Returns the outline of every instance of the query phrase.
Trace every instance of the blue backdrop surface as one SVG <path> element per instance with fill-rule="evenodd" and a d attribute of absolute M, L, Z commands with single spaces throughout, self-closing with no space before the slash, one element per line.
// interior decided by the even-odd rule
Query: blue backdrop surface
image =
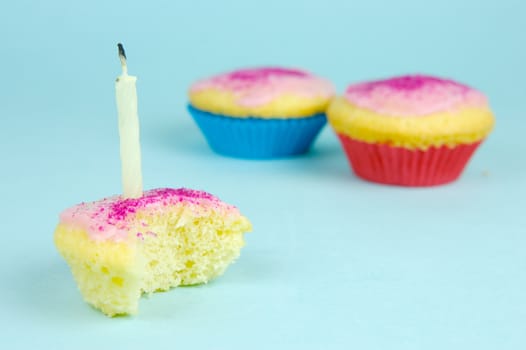
<path fill-rule="evenodd" d="M 526 349 L 526 142 L 526 87 L 525 2 L 520 0 L 364 1 L 337 0 L 193 1 L 91 1 L 11 1 L 0 4 L 0 126 L 2 242 L 0 249 L 0 343 L 2 348 L 99 348 L 292 349 Z M 310 154 L 287 160 L 249 161 L 221 157 L 212 153 L 185 108 L 187 86 L 197 78 L 239 67 L 265 64 L 301 67 L 333 80 L 341 93 L 348 83 L 418 71 L 452 78 L 477 87 L 488 95 L 498 121 L 495 131 L 481 147 L 458 182 L 437 188 L 413 189 L 375 185 L 361 181 L 352 174 L 334 134 L 326 127 Z M 115 49 L 118 40 L 126 44 L 130 74 L 137 74 L 145 188 L 186 186 L 206 190 L 239 207 L 254 223 L 241 257 L 220 279 L 203 286 L 176 289 L 141 300 L 139 316 L 109 319 L 83 303 L 66 265 L 53 248 L 52 236 L 60 211 L 76 203 L 98 199 L 121 191 L 114 79 L 121 72 Z"/>

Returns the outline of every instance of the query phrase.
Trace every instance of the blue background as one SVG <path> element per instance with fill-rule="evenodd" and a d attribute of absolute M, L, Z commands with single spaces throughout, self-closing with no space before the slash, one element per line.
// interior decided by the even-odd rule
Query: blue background
<path fill-rule="evenodd" d="M 7 348 L 123 348 L 268 349 L 522 349 L 526 347 L 526 147 L 524 143 L 526 87 L 525 2 L 520 0 L 366 1 L 333 0 L 201 1 L 91 1 L 11 1 L 0 4 L 0 126 L 2 238 L 0 248 L 0 344 Z M 212 153 L 186 111 L 186 88 L 197 78 L 238 67 L 273 64 L 306 68 L 333 80 L 340 92 L 351 82 L 413 72 L 443 75 L 475 86 L 488 95 L 497 118 L 497 127 L 456 184 L 422 190 L 368 184 L 353 176 L 332 130 L 326 128 L 310 154 L 288 160 L 250 161 L 225 158 Z M 78 202 L 93 200 L 120 192 L 120 174 L 114 81 L 120 70 L 115 48 L 121 40 L 127 49 L 130 73 L 137 75 L 143 151 L 143 171 L 146 188 L 183 186 L 207 190 L 238 206 L 254 223 L 241 257 L 223 277 L 205 286 L 175 289 L 143 300 L 137 317 L 108 319 L 82 302 L 67 266 L 55 251 L 51 238 L 60 211 Z"/>

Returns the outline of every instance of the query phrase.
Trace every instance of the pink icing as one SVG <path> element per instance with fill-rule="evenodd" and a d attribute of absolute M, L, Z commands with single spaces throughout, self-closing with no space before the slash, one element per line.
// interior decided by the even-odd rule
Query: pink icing
<path fill-rule="evenodd" d="M 351 103 L 365 109 L 371 110 L 379 114 L 391 116 L 423 116 L 435 113 L 452 111 L 464 107 L 482 107 L 487 106 L 487 100 L 483 94 L 465 85 L 450 80 L 421 75 L 408 75 L 384 80 L 361 83 L 349 86 L 345 94 L 346 99 Z"/>
<path fill-rule="evenodd" d="M 177 189 L 162 188 L 146 191 L 141 198 L 132 199 L 116 196 L 105 198 L 96 202 L 82 203 L 67 209 L 59 215 L 62 223 L 74 225 L 86 230 L 93 240 L 106 240 L 121 241 L 128 238 L 130 230 L 137 230 L 134 234 L 137 238 L 142 239 L 146 236 L 155 236 L 156 234 L 148 229 L 148 223 L 137 221 L 134 214 L 145 209 L 156 211 L 161 211 L 167 206 L 181 205 L 198 210 L 217 210 L 239 214 L 236 208 L 221 201 L 216 197 L 206 192 L 182 188 Z"/>
<path fill-rule="evenodd" d="M 301 70 L 273 67 L 265 67 L 263 68 L 245 69 L 223 74 L 207 79 L 199 81 L 191 86 L 190 92 L 197 92 L 209 89 L 213 89 L 227 91 L 234 94 L 239 105 L 248 107 L 264 105 L 285 94 L 293 95 L 310 98 L 311 97 L 320 97 L 329 98 L 334 95 L 334 89 L 331 83 L 328 81 Z"/>

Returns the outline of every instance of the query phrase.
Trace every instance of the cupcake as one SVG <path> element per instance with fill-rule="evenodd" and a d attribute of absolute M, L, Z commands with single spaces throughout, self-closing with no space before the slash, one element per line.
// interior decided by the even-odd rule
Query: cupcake
<path fill-rule="evenodd" d="M 370 181 L 386 184 L 406 186 L 430 186 L 443 184 L 453 181 L 459 177 L 473 153 L 491 131 L 494 125 L 494 118 L 484 95 L 470 87 L 450 80 L 421 75 L 410 75 L 383 80 L 361 83 L 349 86 L 343 97 L 335 98 L 328 109 L 328 119 L 339 138 L 352 168 L 357 176 Z"/>
<path fill-rule="evenodd" d="M 74 278 L 85 301 L 109 316 L 137 314 L 140 295 L 169 290 L 173 287 L 205 283 L 221 275 L 239 256 L 244 243 L 244 234 L 252 229 L 251 223 L 233 206 L 206 192 L 182 188 L 159 188 L 144 192 L 139 198 L 126 198 L 122 196 L 113 196 L 93 202 L 83 202 L 62 212 L 54 236 L 55 245 L 70 267 Z"/>
<path fill-rule="evenodd" d="M 307 152 L 326 121 L 325 111 L 334 93 L 333 85 L 328 81 L 301 70 L 272 67 L 245 69 L 219 75 L 194 83 L 189 90 L 189 110 L 211 148 L 217 153 L 228 156 L 253 159 L 277 158 L 297 155 Z"/>

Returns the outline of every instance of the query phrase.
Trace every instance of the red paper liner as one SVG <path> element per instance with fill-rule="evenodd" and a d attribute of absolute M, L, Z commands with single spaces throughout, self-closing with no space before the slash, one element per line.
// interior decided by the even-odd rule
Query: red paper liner
<path fill-rule="evenodd" d="M 401 147 L 397 147 L 381 144 L 371 144 L 353 139 L 339 133 L 340 140 L 353 170 L 357 176 L 369 181 L 385 184 L 405 186 L 430 186 L 439 185 L 451 182 L 458 178 L 476 149 L 481 144 L 482 140 L 475 143 L 458 145 L 452 148 L 446 146 L 436 147 L 431 147 L 426 150 L 413 150 Z"/>

